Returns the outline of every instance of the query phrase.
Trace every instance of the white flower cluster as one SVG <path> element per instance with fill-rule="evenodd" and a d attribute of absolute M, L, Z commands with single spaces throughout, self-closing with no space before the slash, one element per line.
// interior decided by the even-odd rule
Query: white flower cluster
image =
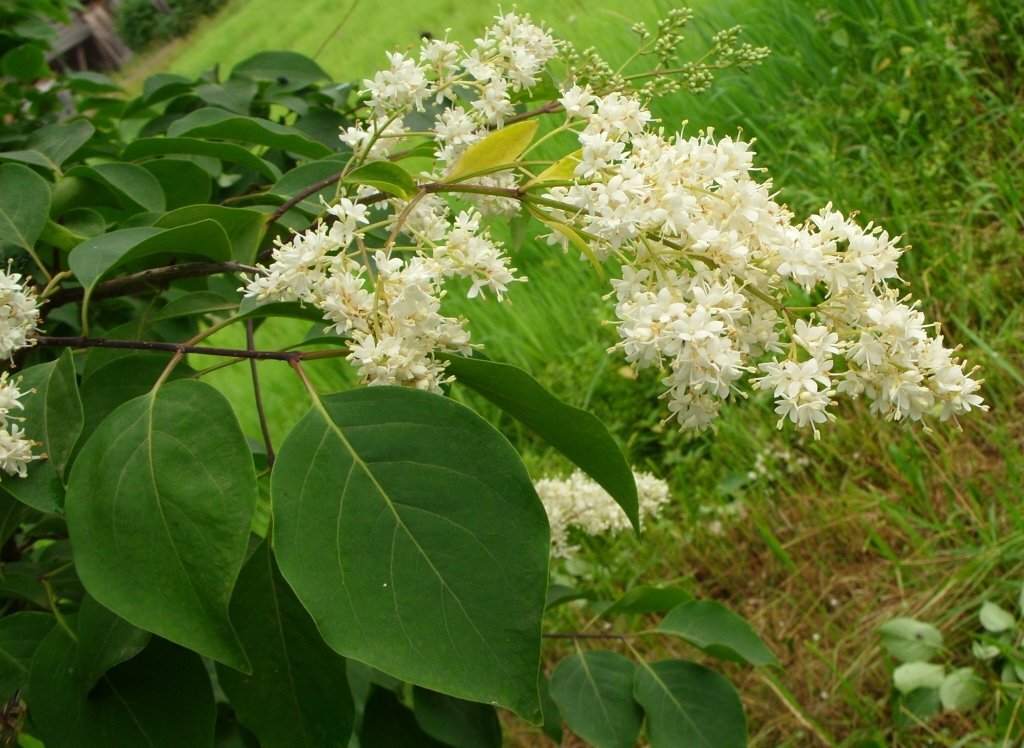
<path fill-rule="evenodd" d="M 575 531 L 596 535 L 630 529 L 630 523 L 624 512 L 607 492 L 580 470 L 576 470 L 566 479 L 543 479 L 536 481 L 534 485 L 547 513 L 551 530 L 552 555 L 561 558 L 570 558 L 580 549 L 571 543 L 570 536 Z M 670 500 L 671 496 L 666 482 L 648 473 L 633 472 L 638 494 L 641 522 L 654 518 Z"/>
<path fill-rule="evenodd" d="M 0 270 L 0 360 L 9 360 L 17 350 L 33 345 L 33 338 L 40 320 L 38 302 L 34 293 L 23 282 L 20 274 Z"/>
<path fill-rule="evenodd" d="M 31 451 L 36 442 L 26 438 L 23 429 L 16 421 L 20 420 L 11 412 L 24 407 L 20 400 L 25 394 L 18 389 L 16 381 L 9 381 L 7 371 L 0 374 L 0 469 L 12 476 L 26 477 L 27 464 L 32 461 L 42 459 L 41 455 L 33 455 Z"/>
<path fill-rule="evenodd" d="M 780 420 L 812 428 L 832 418 L 836 394 L 869 397 L 872 411 L 890 420 L 919 420 L 936 410 L 942 420 L 983 406 L 978 382 L 938 335 L 930 335 L 923 315 L 887 284 L 897 279 L 897 261 L 903 250 L 885 231 L 869 223 L 865 228 L 828 206 L 801 225 L 775 198 L 770 181 L 754 181 L 753 153 L 748 143 L 707 133 L 691 138 L 652 129 L 650 115 L 637 99 L 617 93 L 600 96 L 577 86 L 566 90 L 561 100 L 571 123 L 578 119 L 580 152 L 575 184 L 551 188 L 545 197 L 564 208 L 555 212 L 561 220 L 582 226 L 599 260 L 614 255 L 621 264 L 621 277 L 613 281 L 621 349 L 636 368 L 661 367 L 671 413 L 682 427 L 702 430 L 711 425 L 723 401 L 739 391 L 746 374 L 759 372 L 752 386 L 773 392 Z M 806 308 L 788 302 L 797 286 L 819 302 Z"/>

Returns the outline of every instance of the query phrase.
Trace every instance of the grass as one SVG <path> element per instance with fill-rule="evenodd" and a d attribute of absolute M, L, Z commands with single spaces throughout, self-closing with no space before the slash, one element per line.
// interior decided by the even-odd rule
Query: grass
<path fill-rule="evenodd" d="M 796 0 L 767 4 L 730 3 L 699 16 L 698 34 L 739 21 L 776 52 L 764 66 L 744 75 L 725 76 L 707 95 L 658 102 L 658 113 L 667 124 L 685 120 L 756 138 L 759 157 L 798 214 L 830 202 L 905 235 L 915 248 L 905 258 L 903 277 L 952 341 L 984 369 L 990 414 L 926 430 L 876 422 L 859 404 L 850 404 L 818 443 L 790 430 L 776 431 L 770 404 L 758 398 L 726 410 L 715 436 L 689 439 L 661 426 L 656 382 L 624 377 L 618 360 L 604 353 L 612 332 L 600 326 L 602 285 L 574 259 L 528 244 L 516 259 L 532 280 L 512 296 L 513 304 L 470 309 L 474 333 L 494 358 L 519 364 L 568 401 L 589 408 L 608 423 L 638 464 L 668 477 L 678 503 L 638 541 L 631 537 L 587 538 L 579 561 L 559 568 L 559 579 L 609 597 L 636 583 L 676 582 L 730 605 L 754 622 L 784 663 L 776 674 L 730 668 L 747 704 L 753 746 L 967 744 L 993 742 L 1021 727 L 999 725 L 1000 708 L 1015 696 L 986 672 L 993 693 L 980 708 L 898 730 L 890 701 L 890 664 L 878 647 L 877 625 L 897 615 L 915 615 L 940 627 L 956 665 L 973 664 L 968 648 L 981 598 L 1010 599 L 1024 568 L 1024 513 L 1021 506 L 1024 386 L 1024 265 L 1021 261 L 1024 193 L 1024 9 L 990 0 L 954 0 L 950 2 L 833 0 L 824 13 Z M 327 39 L 347 8 L 308 1 L 279 19 L 265 0 L 235 1 L 186 41 L 141 63 L 136 72 L 159 67 L 193 74 L 217 61 L 229 65 L 258 49 L 283 46 L 312 54 Z M 318 58 L 330 73 L 344 78 L 370 75 L 385 48 L 412 45 L 422 31 L 450 25 L 455 36 L 467 39 L 493 12 L 489 4 L 396 2 L 374 6 L 361 3 Z M 621 16 L 652 18 L 664 3 L 571 3 L 569 17 L 545 19 L 570 38 L 596 42 L 613 57 L 625 53 L 629 37 Z M 306 406 L 300 389 L 282 366 L 263 369 L 277 440 Z M 518 445 L 535 474 L 565 468 L 557 458 L 495 412 L 485 409 Z M 321 361 L 312 374 L 325 389 L 346 386 L 341 366 Z M 586 610 L 567 606 L 554 612 L 551 625 L 564 631 L 587 618 Z M 218 373 L 218 384 L 236 393 L 248 385 L 248 371 L 235 367 Z M 653 658 L 688 653 L 653 639 L 645 650 Z M 542 744 L 536 734 L 515 725 L 515 744 Z M 269 340 L 298 332 L 283 328 L 259 332 Z M 544 16 L 540 2 L 518 2 L 519 8 Z M 647 622 L 625 619 L 612 622 L 622 631 Z M 242 413 L 247 433 L 257 434 L 254 416 Z M 760 453 L 766 469 L 753 471 Z"/>

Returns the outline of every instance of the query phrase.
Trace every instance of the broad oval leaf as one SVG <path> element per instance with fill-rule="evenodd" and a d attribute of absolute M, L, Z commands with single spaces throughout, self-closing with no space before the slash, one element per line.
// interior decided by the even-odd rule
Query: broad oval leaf
<path fill-rule="evenodd" d="M 722 659 L 759 666 L 778 665 L 778 661 L 745 619 L 719 603 L 711 600 L 694 600 L 680 605 L 671 610 L 658 627 L 657 631 L 676 635 L 711 655 Z"/>
<path fill-rule="evenodd" d="M 453 182 L 475 175 L 487 172 L 497 167 L 514 163 L 532 141 L 540 122 L 535 119 L 530 119 L 508 125 L 497 130 L 466 149 L 444 181 Z"/>
<path fill-rule="evenodd" d="M 643 712 L 633 695 L 636 666 L 633 661 L 613 652 L 597 650 L 571 656 L 561 661 L 552 674 L 550 685 L 550 695 L 558 706 L 564 720 L 575 733 L 598 748 L 632 748 L 636 743 L 643 720 Z"/>
<path fill-rule="evenodd" d="M 146 746 L 150 748 L 193 748 L 212 745 L 216 716 L 216 709 L 209 678 L 200 656 L 157 638 L 139 655 L 107 672 L 88 696 L 80 687 L 77 669 L 79 657 L 78 646 L 63 628 L 55 627 L 39 646 L 32 661 L 27 699 L 35 734 L 45 742 L 46 748 L 109 748 L 113 746 Z"/>
<path fill-rule="evenodd" d="M 637 669 L 635 683 L 635 698 L 643 706 L 647 719 L 647 732 L 653 748 L 745 748 L 747 744 L 746 720 L 741 701 L 733 685 L 719 673 L 693 662 L 681 660 L 668 660 L 652 664 L 642 663 Z"/>
<path fill-rule="evenodd" d="M 115 162 L 85 166 L 76 166 L 68 171 L 66 175 L 96 182 L 108 188 L 118 199 L 126 210 L 135 207 L 144 211 L 163 212 L 166 206 L 163 190 L 156 178 L 146 170 L 135 164 Z"/>
<path fill-rule="evenodd" d="M 987 692 L 986 683 L 973 668 L 969 666 L 957 669 L 945 677 L 939 688 L 939 695 L 944 709 L 948 710 L 965 711 L 972 709 L 983 700 Z"/>
<path fill-rule="evenodd" d="M 993 633 L 999 633 L 1010 630 L 1016 627 L 1017 623 L 1015 616 L 997 604 L 990 601 L 984 601 L 979 612 L 979 620 L 983 628 L 987 631 Z"/>
<path fill-rule="evenodd" d="M 413 704 L 416 721 L 428 735 L 454 748 L 502 748 L 502 732 L 497 713 L 493 706 L 459 699 L 416 686 L 413 697 Z"/>
<path fill-rule="evenodd" d="M 66 348 L 59 359 L 28 368 L 22 373 L 20 387 L 26 394 L 24 401 L 24 412 L 26 436 L 42 444 L 41 452 L 47 455 L 46 460 L 29 464 L 27 478 L 4 482 L 5 488 L 22 502 L 40 511 L 59 513 L 64 502 L 64 489 L 65 473 L 71 459 L 72 451 L 83 428 L 84 421 L 83 408 L 78 390 L 74 360 L 70 350 Z"/>
<path fill-rule="evenodd" d="M 892 656 L 903 662 L 926 661 L 930 659 L 940 650 L 943 640 L 941 633 L 932 625 L 907 617 L 899 617 L 886 622 L 879 629 L 883 645 Z"/>
<path fill-rule="evenodd" d="M 47 125 L 33 132 L 26 141 L 26 150 L 0 153 L 0 160 L 13 160 L 36 165 L 58 172 L 64 161 L 89 140 L 95 132 L 94 126 L 85 119 L 78 119 L 67 123 Z"/>
<path fill-rule="evenodd" d="M 175 228 L 209 220 L 219 224 L 224 231 L 230 244 L 230 258 L 242 263 L 252 263 L 255 259 L 264 235 L 264 213 L 252 209 L 203 204 L 185 206 L 161 216 L 153 225 L 157 228 Z"/>
<path fill-rule="evenodd" d="M 209 173 L 193 161 L 179 158 L 166 158 L 164 159 L 154 159 L 143 163 L 142 167 L 154 176 L 160 184 L 165 196 L 166 208 L 170 210 L 185 206 L 209 203 L 212 193 L 212 179 Z"/>
<path fill-rule="evenodd" d="M 480 358 L 469 358 L 450 355 L 448 371 L 461 383 L 471 388 L 531 429 L 585 472 L 607 491 L 626 514 L 635 529 L 639 530 L 639 509 L 636 485 L 631 468 L 605 425 L 594 415 L 569 405 L 555 397 L 526 372 L 517 367 Z"/>
<path fill-rule="evenodd" d="M 0 618 L 0 698 L 6 702 L 20 689 L 28 684 L 31 660 L 38 646 L 55 625 L 55 618 L 52 614 L 32 611 L 21 611 Z"/>
<path fill-rule="evenodd" d="M 359 744 L 368 748 L 376 747 L 385 748 L 446 748 L 446 744 L 436 740 L 422 730 L 416 720 L 413 712 L 402 704 L 391 690 L 374 686 L 366 703 L 359 735 Z"/>
<path fill-rule="evenodd" d="M 275 50 L 259 52 L 236 64 L 231 73 L 232 78 L 239 75 L 258 80 L 271 81 L 279 85 L 290 87 L 299 87 L 325 80 L 330 80 L 330 76 L 311 58 L 296 52 Z"/>
<path fill-rule="evenodd" d="M 46 224 L 48 218 L 50 202 L 50 188 L 48 183 L 31 169 L 20 164 L 4 164 L 0 169 L 0 241 L 10 242 L 27 251 L 31 252 Z"/>
<path fill-rule="evenodd" d="M 89 290 L 111 271 L 131 261 L 155 254 L 172 253 L 176 256 L 191 256 L 217 261 L 231 260 L 231 244 L 222 226 L 213 220 L 202 220 L 190 224 L 173 228 L 143 227 L 120 229 L 86 241 L 73 248 L 68 258 L 69 267 L 83 286 Z"/>
<path fill-rule="evenodd" d="M 946 675 L 945 666 L 941 664 L 917 661 L 904 663 L 897 667 L 893 673 L 893 683 L 896 690 L 905 695 L 909 694 L 919 689 L 940 689 Z"/>
<path fill-rule="evenodd" d="M 248 669 L 248 661 L 227 616 L 230 595 L 245 556 L 257 495 L 255 470 L 247 442 L 225 397 L 212 387 L 196 380 L 176 380 L 119 407 L 95 430 L 75 461 L 68 486 L 66 514 L 78 572 L 85 588 L 96 600 L 129 622 L 238 669 Z"/>
<path fill-rule="evenodd" d="M 682 604 L 693 600 L 693 596 L 687 591 L 680 588 L 670 587 L 658 587 L 643 585 L 631 589 L 618 600 L 610 603 L 605 608 L 596 604 L 592 606 L 603 616 L 608 616 L 618 614 L 648 614 L 668 611 Z"/>
<path fill-rule="evenodd" d="M 346 660 L 326 645 L 309 616 L 278 571 L 267 541 L 253 553 L 241 572 L 231 604 L 232 621 L 249 650 L 254 672 L 249 676 L 218 665 L 218 679 L 240 720 L 259 740 L 262 748 L 324 748 L 347 745 L 353 726 L 354 707 L 346 675 Z"/>
<path fill-rule="evenodd" d="M 440 396 L 406 388 L 372 387 L 326 396 L 293 428 L 280 450 L 272 481 L 275 552 L 282 572 L 332 648 L 404 680 L 465 699 L 498 703 L 535 722 L 541 717 L 536 683 L 540 657 L 540 625 L 545 596 L 549 538 L 545 513 L 518 455 L 501 435 L 469 409 Z"/>
<path fill-rule="evenodd" d="M 150 639 L 150 634 L 130 624 L 100 604 L 87 594 L 83 600 L 78 614 L 76 630 L 77 636 L 78 663 L 76 671 L 83 693 L 88 693 L 108 670 L 134 657 L 145 648 Z"/>
<path fill-rule="evenodd" d="M 382 192 L 402 198 L 409 198 L 416 192 L 417 186 L 414 179 L 401 167 L 394 163 L 383 161 L 377 161 L 364 164 L 345 176 L 342 181 L 346 184 L 365 184 L 376 188 Z"/>
<path fill-rule="evenodd" d="M 317 159 L 331 154 L 331 150 L 322 144 L 309 138 L 298 130 L 262 118 L 241 116 L 216 107 L 207 107 L 191 113 L 174 122 L 168 129 L 168 137 L 220 138 L 267 146 L 293 152 L 310 158 Z"/>
<path fill-rule="evenodd" d="M 127 161 L 139 159 L 148 156 L 171 154 L 185 154 L 211 157 L 246 167 L 271 180 L 279 179 L 282 173 L 274 164 L 256 155 L 243 146 L 234 143 L 210 141 L 194 137 L 150 137 L 136 140 L 126 146 L 121 157 Z"/>

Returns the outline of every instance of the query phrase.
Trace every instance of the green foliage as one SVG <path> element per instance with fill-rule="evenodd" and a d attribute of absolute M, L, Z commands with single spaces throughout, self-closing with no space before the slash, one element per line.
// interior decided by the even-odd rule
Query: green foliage
<path fill-rule="evenodd" d="M 213 13 L 223 4 L 224 0 L 166 0 L 166 12 L 156 3 L 151 0 L 124 0 L 117 6 L 117 27 L 119 36 L 132 49 L 142 51 L 155 43 L 184 35 L 193 28 L 203 16 Z"/>

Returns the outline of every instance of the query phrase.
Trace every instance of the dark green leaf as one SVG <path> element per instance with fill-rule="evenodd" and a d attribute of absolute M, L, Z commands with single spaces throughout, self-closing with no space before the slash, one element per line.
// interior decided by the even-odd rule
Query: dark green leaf
<path fill-rule="evenodd" d="M 48 613 L 26 611 L 0 617 L 0 700 L 6 702 L 20 689 L 24 688 L 28 683 L 30 664 L 37 647 L 55 625 L 55 617 Z"/>
<path fill-rule="evenodd" d="M 129 209 L 137 208 L 148 212 L 163 212 L 166 206 L 163 190 L 156 178 L 146 170 L 135 164 L 115 162 L 87 166 L 83 165 L 74 167 L 66 173 L 71 176 L 96 182 L 108 188 L 118 199 L 124 208 Z"/>
<path fill-rule="evenodd" d="M 0 488 L 0 548 L 9 540 L 17 531 L 29 512 L 29 508 L 19 501 L 6 490 Z"/>
<path fill-rule="evenodd" d="M 605 607 L 601 607 L 599 613 L 604 616 L 610 616 L 616 614 L 645 614 L 669 611 L 681 604 L 692 600 L 693 596 L 685 590 L 678 588 L 664 588 L 649 586 L 639 586 L 630 590 L 618 600 Z"/>
<path fill-rule="evenodd" d="M 183 159 L 156 159 L 143 163 L 142 167 L 152 174 L 160 184 L 165 196 L 167 210 L 171 210 L 184 206 L 207 203 L 210 199 L 212 192 L 212 180 L 207 171 L 194 162 Z"/>
<path fill-rule="evenodd" d="M 366 748 L 445 748 L 445 744 L 435 740 L 421 730 L 412 711 L 403 706 L 392 691 L 380 688 L 374 688 L 366 705 L 359 735 L 360 746 Z"/>
<path fill-rule="evenodd" d="M 546 603 L 547 610 L 572 601 L 584 599 L 593 599 L 594 593 L 589 591 L 581 592 L 561 584 L 551 584 L 548 588 Z"/>
<path fill-rule="evenodd" d="M 584 471 L 608 492 L 624 511 L 635 528 L 639 528 L 639 510 L 636 486 L 631 469 L 622 452 L 602 422 L 592 414 L 564 403 L 549 392 L 526 372 L 514 366 L 478 358 L 449 356 L 448 372 L 456 377 L 457 381 L 469 387 L 527 426 Z"/>
<path fill-rule="evenodd" d="M 194 748 L 212 745 L 216 711 L 209 678 L 200 658 L 196 654 L 156 639 L 139 655 L 109 671 L 87 697 L 81 690 L 75 668 L 79 657 L 77 645 L 61 627 L 55 627 L 39 646 L 32 661 L 27 700 L 35 734 L 50 748 L 109 748 L 113 746 L 145 746 L 149 748 Z"/>
<path fill-rule="evenodd" d="M 95 132 L 95 128 L 87 120 L 79 119 L 65 124 L 54 124 L 45 126 L 33 132 L 26 141 L 26 150 L 0 153 L 0 160 L 14 160 L 41 166 L 57 172 L 64 162 L 69 157 L 89 140 Z"/>
<path fill-rule="evenodd" d="M 258 90 L 258 86 L 253 81 L 235 80 L 230 80 L 221 85 L 209 83 L 196 86 L 194 92 L 202 101 L 211 106 L 221 108 L 240 115 L 247 115 L 251 109 L 253 100 Z"/>
<path fill-rule="evenodd" d="M 68 258 L 68 264 L 81 284 L 89 290 L 111 271 L 131 261 L 157 254 L 172 253 L 176 256 L 190 256 L 217 261 L 226 261 L 230 259 L 232 250 L 229 238 L 220 224 L 212 220 L 202 220 L 194 223 L 167 229 L 155 227 L 143 227 L 124 229 L 108 233 L 82 243 L 73 249 Z"/>
<path fill-rule="evenodd" d="M 377 161 L 364 164 L 351 172 L 342 180 L 346 184 L 364 184 L 374 187 L 382 192 L 402 198 L 409 198 L 416 192 L 417 186 L 414 179 L 401 167 L 394 163 L 383 161 Z"/>
<path fill-rule="evenodd" d="M 555 669 L 551 677 L 550 692 L 568 726 L 578 735 L 598 748 L 632 748 L 636 743 L 643 720 L 643 712 L 632 696 L 636 665 L 630 660 L 613 652 L 597 650 L 575 655 L 562 660 Z"/>
<path fill-rule="evenodd" d="M 34 245 L 42 232 L 48 218 L 50 202 L 50 186 L 44 179 L 27 167 L 17 164 L 4 164 L 0 169 L 0 241 L 10 242 L 27 251 L 32 251 Z"/>
<path fill-rule="evenodd" d="M 539 684 L 543 716 L 542 733 L 560 746 L 563 738 L 563 727 L 562 718 L 557 705 L 551 695 L 550 690 L 550 680 L 541 673 Z"/>
<path fill-rule="evenodd" d="M 78 638 L 78 664 L 76 671 L 83 694 L 88 693 L 108 670 L 131 659 L 144 649 L 150 640 L 150 634 L 130 624 L 107 609 L 87 594 L 83 600 L 79 611 L 76 631 Z"/>
<path fill-rule="evenodd" d="M 161 309 L 154 319 L 162 320 L 183 317 L 202 315 L 219 312 L 234 311 L 238 306 L 237 302 L 227 300 L 221 295 L 207 291 L 196 291 L 174 299 Z"/>
<path fill-rule="evenodd" d="M 493 706 L 455 698 L 416 686 L 414 690 L 413 702 L 416 721 L 426 734 L 454 748 L 502 748 L 502 731 L 498 716 Z"/>
<path fill-rule="evenodd" d="M 231 73 L 232 77 L 243 76 L 257 80 L 271 81 L 281 85 L 301 87 L 320 81 L 330 80 L 330 76 L 313 60 L 299 53 L 288 51 L 265 51 L 256 54 L 236 64 Z"/>
<path fill-rule="evenodd" d="M 658 627 L 658 631 L 676 635 L 711 655 L 722 659 L 759 666 L 778 665 L 778 661 L 754 631 L 747 621 L 718 602 L 709 600 L 696 601 L 692 600 L 676 607 L 666 616 Z"/>
<path fill-rule="evenodd" d="M 407 388 L 373 387 L 327 396 L 296 425 L 281 447 L 272 480 L 275 549 L 281 569 L 332 648 L 405 680 L 466 699 L 498 703 L 534 721 L 541 719 L 536 682 L 539 665 L 540 625 L 546 582 L 549 539 L 545 514 L 518 455 L 498 432 L 468 409 L 443 397 Z"/>
<path fill-rule="evenodd" d="M 253 297 L 248 297 L 243 299 L 239 306 L 238 315 L 240 320 L 252 318 L 273 317 L 287 317 L 316 322 L 323 322 L 323 314 L 315 307 L 311 305 L 303 305 L 296 302 L 259 302 Z"/>
<path fill-rule="evenodd" d="M 272 180 L 278 179 L 281 175 L 280 170 L 273 164 L 259 157 L 244 147 L 234 143 L 214 142 L 192 137 L 154 137 L 135 140 L 126 147 L 121 156 L 126 160 L 135 160 L 148 156 L 172 154 L 186 154 L 211 157 L 246 167 Z"/>
<path fill-rule="evenodd" d="M 212 220 L 220 225 L 228 237 L 231 247 L 231 258 L 241 263 L 252 263 L 255 259 L 264 234 L 264 214 L 256 210 L 212 205 L 193 205 L 180 208 L 165 215 L 153 224 L 158 227 L 171 228 L 186 225 L 206 220 Z"/>
<path fill-rule="evenodd" d="M 58 360 L 28 368 L 22 374 L 21 389 L 28 392 L 24 400 L 26 436 L 42 444 L 40 452 L 49 456 L 45 461 L 30 463 L 27 478 L 5 482 L 5 488 L 22 502 L 41 511 L 58 513 L 63 504 L 65 474 L 75 444 L 83 428 L 84 419 L 82 405 L 78 391 L 74 360 L 70 349 L 65 349 Z"/>
<path fill-rule="evenodd" d="M 314 184 L 333 176 L 339 177 L 345 164 L 333 159 L 326 159 L 303 164 L 288 172 L 270 188 L 270 192 L 283 198 L 290 198 Z M 337 189 L 336 179 L 327 186 L 305 198 L 300 205 L 310 212 L 319 213 L 322 209 L 319 199 L 332 200 Z"/>
<path fill-rule="evenodd" d="M 191 113 L 173 123 L 168 130 L 169 137 L 220 138 L 282 149 L 315 159 L 329 155 L 332 151 L 319 142 L 310 139 L 298 130 L 261 118 L 240 116 L 216 107 L 207 107 Z"/>
<path fill-rule="evenodd" d="M 75 233 L 88 238 L 92 238 L 105 232 L 106 222 L 102 215 L 94 210 L 86 208 L 74 208 L 64 213 L 61 217 L 61 224 Z"/>
<path fill-rule="evenodd" d="M 667 660 L 652 664 L 643 663 L 636 669 L 635 698 L 642 705 L 647 717 L 647 732 L 653 748 L 745 748 L 747 744 L 746 718 L 738 694 L 730 682 L 717 672 L 696 663 L 682 660 Z"/>
<path fill-rule="evenodd" d="M 216 389 L 196 380 L 183 378 L 122 405 L 97 428 L 77 458 L 69 480 L 66 509 L 69 534 L 75 547 L 77 570 L 84 586 L 99 602 L 133 624 L 236 668 L 248 670 L 248 661 L 228 618 L 229 597 L 245 556 L 257 494 L 255 471 L 248 445 L 228 402 Z"/>
<path fill-rule="evenodd" d="M 267 541 L 251 557 L 241 572 L 231 605 L 231 615 L 240 637 L 247 645 L 253 667 L 253 673 L 247 676 L 222 666 L 218 667 L 219 681 L 242 723 L 257 736 L 263 748 L 327 748 L 347 745 L 353 726 L 353 704 L 347 681 L 345 660 L 326 645 L 313 622 L 277 570 Z"/>
<path fill-rule="evenodd" d="M 121 93 L 122 89 L 107 76 L 93 71 L 85 70 L 65 73 L 65 79 L 72 90 L 88 93 Z"/>
<path fill-rule="evenodd" d="M 37 44 L 30 43 L 21 45 L 10 50 L 0 58 L 0 72 L 22 82 L 30 83 L 41 77 L 45 77 L 51 74 L 50 68 L 47 64 L 43 47 Z"/>

